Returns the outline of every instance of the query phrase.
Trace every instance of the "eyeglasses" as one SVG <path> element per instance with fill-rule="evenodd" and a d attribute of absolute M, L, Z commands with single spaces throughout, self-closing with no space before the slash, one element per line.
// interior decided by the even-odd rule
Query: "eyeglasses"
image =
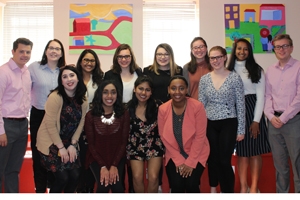
<path fill-rule="evenodd" d="M 200 50 L 206 48 L 206 46 L 205 45 L 201 45 L 199 46 L 195 46 L 191 48 L 195 51 L 198 50 Z"/>
<path fill-rule="evenodd" d="M 219 61 L 223 56 L 222 54 L 221 56 L 209 57 L 210 61 L 214 61 L 215 60 Z"/>
<path fill-rule="evenodd" d="M 49 46 L 48 48 L 50 51 L 54 51 L 58 52 L 62 50 L 60 49 L 62 48 L 56 47 Z"/>
<path fill-rule="evenodd" d="M 162 54 L 164 53 L 158 53 L 155 55 L 159 58 L 163 58 L 162 57 L 168 58 L 170 55 L 168 53 Z"/>
<path fill-rule="evenodd" d="M 119 60 L 124 60 L 122 59 L 129 60 L 131 57 L 131 55 L 127 55 L 121 56 L 123 55 L 118 55 L 117 58 Z"/>
<path fill-rule="evenodd" d="M 91 63 L 91 64 L 95 63 L 95 60 L 92 60 L 85 58 L 83 60 L 84 65 L 85 64 Z"/>
<path fill-rule="evenodd" d="M 292 45 L 286 44 L 283 45 L 279 46 L 281 45 L 278 45 L 274 46 L 274 50 L 280 50 L 282 47 L 282 49 L 286 49 Z"/>

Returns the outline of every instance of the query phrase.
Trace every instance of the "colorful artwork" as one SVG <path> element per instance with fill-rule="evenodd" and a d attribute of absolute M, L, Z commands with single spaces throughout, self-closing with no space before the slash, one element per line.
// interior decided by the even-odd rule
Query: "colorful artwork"
<path fill-rule="evenodd" d="M 224 7 L 225 31 L 225 43 L 227 52 L 231 52 L 233 46 L 235 41 L 240 38 L 244 38 L 248 40 L 252 45 L 254 53 L 267 53 L 272 52 L 273 47 L 272 43 L 272 39 L 278 34 L 285 33 L 286 29 L 285 14 L 285 6 L 282 4 L 225 4 Z"/>
<path fill-rule="evenodd" d="M 94 50 L 99 54 L 114 54 L 115 50 L 120 44 L 124 43 L 132 45 L 132 20 L 133 6 L 130 4 L 70 4 L 69 27 L 69 54 L 79 54 L 85 49 L 89 48 Z"/>

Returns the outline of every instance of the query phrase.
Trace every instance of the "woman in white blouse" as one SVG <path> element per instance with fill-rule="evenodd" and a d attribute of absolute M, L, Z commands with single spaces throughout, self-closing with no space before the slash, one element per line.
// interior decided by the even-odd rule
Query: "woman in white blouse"
<path fill-rule="evenodd" d="M 245 138 L 243 141 L 237 142 L 236 151 L 238 158 L 238 170 L 241 186 L 240 193 L 250 192 L 253 193 L 259 192 L 258 183 L 261 172 L 262 164 L 262 159 L 261 154 L 270 153 L 270 147 L 267 136 L 267 128 L 264 115 L 263 114 L 265 89 L 265 76 L 262 67 L 257 64 L 254 58 L 252 47 L 249 41 L 243 38 L 236 41 L 233 48 L 228 68 L 230 71 L 234 71 L 238 73 L 242 79 L 244 85 L 244 89 L 246 110 L 246 127 Z M 248 173 L 247 173 L 249 164 L 251 169 L 251 188 L 248 187 L 247 179 Z"/>
<path fill-rule="evenodd" d="M 229 71 L 225 66 L 227 59 L 227 52 L 223 47 L 215 46 L 210 49 L 209 54 L 210 63 L 213 68 L 213 71 L 203 76 L 202 77 L 199 84 L 199 99 L 204 105 L 208 119 L 207 130 L 207 135 L 210 146 L 210 154 L 208 160 L 208 168 L 210 187 L 216 187 L 220 182 L 220 186 L 222 193 L 234 193 L 234 180 L 235 178 L 231 163 L 231 159 L 235 146 L 236 141 L 240 141 L 244 139 L 245 127 L 245 111 L 244 92 L 242 80 L 237 73 Z"/>
<path fill-rule="evenodd" d="M 91 49 L 85 49 L 80 55 L 77 62 L 76 67 L 82 77 L 87 90 L 86 96 L 90 105 L 94 97 L 94 94 L 103 79 L 104 74 L 101 68 L 100 60 L 95 52 Z M 88 142 L 86 139 L 86 135 L 84 131 L 81 135 L 79 140 L 80 150 L 80 157 L 82 165 L 82 169 L 81 173 L 80 182 L 77 189 L 77 193 L 93 193 L 95 181 L 94 177 L 90 169 L 85 169 L 84 166 L 86 156 L 86 152 L 88 147 Z"/>

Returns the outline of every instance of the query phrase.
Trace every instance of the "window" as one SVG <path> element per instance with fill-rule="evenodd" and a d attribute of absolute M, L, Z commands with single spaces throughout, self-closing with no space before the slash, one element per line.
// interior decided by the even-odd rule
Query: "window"
<path fill-rule="evenodd" d="M 185 2 L 149 2 L 145 1 L 143 8 L 143 67 L 150 66 L 153 62 L 155 48 L 161 43 L 167 43 L 173 48 L 175 61 L 178 65 L 183 67 L 190 59 L 190 44 L 194 37 L 199 36 L 199 17 L 197 5 L 195 1 Z"/>
<path fill-rule="evenodd" d="M 30 39 L 33 43 L 33 48 L 32 52 L 31 59 L 27 64 L 29 64 L 34 61 L 40 61 L 46 44 L 49 40 L 53 39 L 54 34 L 53 29 L 53 3 L 44 2 L 38 3 L 22 2 L 24 3 L 12 2 L 7 2 L 4 8 L 3 23 L 3 43 L 1 63 L 7 62 L 12 56 L 11 51 L 13 46 L 13 42 L 20 37 L 24 37 Z"/>

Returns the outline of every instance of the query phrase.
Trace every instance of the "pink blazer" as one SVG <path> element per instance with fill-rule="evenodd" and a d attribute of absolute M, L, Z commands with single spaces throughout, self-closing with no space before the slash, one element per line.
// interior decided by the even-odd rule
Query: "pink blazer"
<path fill-rule="evenodd" d="M 172 105 L 172 100 L 170 100 L 159 107 L 158 118 L 158 127 L 160 136 L 166 149 L 165 157 L 166 161 L 166 165 L 171 158 L 176 166 L 184 164 L 193 168 L 196 168 L 197 163 L 200 162 L 205 168 L 210 151 L 209 143 L 206 135 L 207 119 L 205 110 L 203 104 L 197 100 L 187 97 L 187 103 L 183 121 L 182 129 L 183 147 L 185 152 L 189 155 L 186 160 L 180 153 L 180 149 L 174 135 L 173 128 Z"/>

